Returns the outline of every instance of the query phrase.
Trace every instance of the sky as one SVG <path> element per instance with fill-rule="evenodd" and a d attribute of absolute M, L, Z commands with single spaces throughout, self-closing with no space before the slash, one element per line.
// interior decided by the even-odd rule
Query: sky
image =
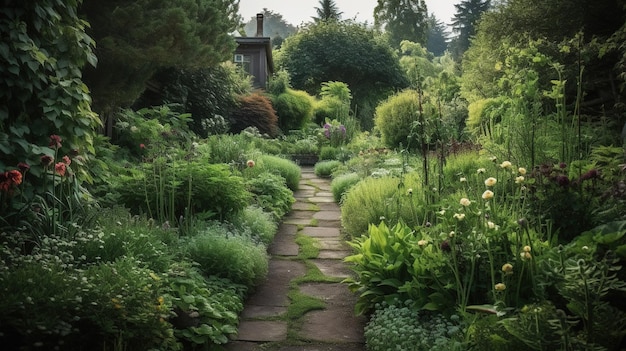
<path fill-rule="evenodd" d="M 316 7 L 320 7 L 320 0 L 240 0 L 240 13 L 245 23 L 265 8 L 281 15 L 285 21 L 295 26 L 311 21 L 311 18 L 316 16 Z M 373 11 L 378 0 L 334 0 L 340 12 L 343 12 L 342 19 L 355 19 L 359 22 L 367 22 L 373 24 Z M 455 13 L 454 4 L 460 3 L 460 0 L 425 0 L 429 13 L 434 13 L 437 18 L 442 22 L 449 25 Z"/>

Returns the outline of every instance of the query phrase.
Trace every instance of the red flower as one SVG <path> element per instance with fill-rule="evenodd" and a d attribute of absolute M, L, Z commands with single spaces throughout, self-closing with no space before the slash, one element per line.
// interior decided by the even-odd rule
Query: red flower
<path fill-rule="evenodd" d="M 30 168 L 30 165 L 26 164 L 28 163 L 20 162 L 17 167 L 23 172 L 27 172 Z"/>
<path fill-rule="evenodd" d="M 7 176 L 7 177 L 12 183 L 12 184 L 16 186 L 22 183 L 22 175 L 20 171 L 18 170 L 11 170 L 5 173 Z"/>
<path fill-rule="evenodd" d="M 61 176 L 65 176 L 66 170 L 66 164 L 62 162 L 58 162 L 55 166 L 55 172 Z"/>
<path fill-rule="evenodd" d="M 142 143 L 139 145 L 140 149 L 145 149 L 145 144 Z"/>
<path fill-rule="evenodd" d="M 54 159 L 52 156 L 46 155 L 42 155 L 40 159 L 43 166 L 46 167 L 50 166 L 54 161 Z"/>
<path fill-rule="evenodd" d="M 69 166 L 71 164 L 71 160 L 68 155 L 64 156 L 63 155 L 62 161 L 63 159 L 63 164 L 64 162 L 66 166 Z"/>
<path fill-rule="evenodd" d="M 50 135 L 50 140 L 49 147 L 59 149 L 57 148 L 61 148 L 62 144 L 61 143 L 62 140 L 60 136 L 56 135 L 52 134 L 54 135 Z"/>

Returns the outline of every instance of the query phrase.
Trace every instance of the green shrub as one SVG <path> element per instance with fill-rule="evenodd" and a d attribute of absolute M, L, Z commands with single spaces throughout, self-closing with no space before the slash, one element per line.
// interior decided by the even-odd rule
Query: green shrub
<path fill-rule="evenodd" d="M 345 173 L 347 174 L 342 174 L 334 178 L 331 183 L 331 189 L 334 198 L 337 203 L 341 203 L 345 194 L 356 184 L 361 180 L 361 176 L 356 173 Z"/>
<path fill-rule="evenodd" d="M 243 300 L 246 289 L 244 286 L 236 284 L 227 279 L 210 276 L 206 278 L 188 263 L 174 264 L 166 275 L 167 285 L 165 299 L 170 302 L 175 316 L 171 317 L 170 321 L 175 329 L 174 334 L 180 339 L 184 339 L 193 345 L 224 344 L 229 340 L 229 336 L 236 334 L 239 314 L 243 309 Z"/>
<path fill-rule="evenodd" d="M 231 218 L 231 224 L 241 232 L 249 231 L 254 240 L 262 243 L 267 246 L 271 243 L 276 233 L 278 225 L 271 213 L 264 211 L 260 206 L 248 206 Z M 256 195 L 274 199 L 274 196 L 268 194 L 264 195 Z M 276 197 L 281 196 L 276 193 Z M 262 189 L 256 188 L 257 191 Z M 285 185 L 283 189 L 287 189 Z"/>
<path fill-rule="evenodd" d="M 401 220 L 410 225 L 422 224 L 425 220 L 426 207 L 423 193 L 421 189 L 421 182 L 416 173 L 411 173 L 405 180 L 401 188 L 399 178 L 384 176 L 380 178 L 366 178 L 354 185 L 344 198 L 342 204 L 342 224 L 348 234 L 353 237 L 358 237 L 367 232 L 369 224 L 379 224 L 383 219 L 391 226 Z M 413 189 L 410 195 L 408 189 Z"/>
<path fill-rule="evenodd" d="M 256 205 L 272 215 L 272 218 L 277 221 L 290 211 L 292 205 L 295 201 L 292 191 L 286 186 L 285 179 L 278 175 L 266 171 L 250 178 L 247 182 L 248 189 L 253 195 L 253 200 Z"/>
<path fill-rule="evenodd" d="M 246 155 L 253 149 L 253 144 L 251 140 L 249 140 L 240 134 L 233 135 L 217 135 L 209 136 L 206 140 L 206 145 L 201 149 L 208 148 L 206 152 L 209 156 L 209 162 L 215 164 L 222 163 L 226 164 L 237 163 L 241 163 L 246 161 Z"/>
<path fill-rule="evenodd" d="M 272 102 L 277 114 L 279 118 L 279 127 L 285 132 L 303 128 L 308 122 L 312 120 L 314 98 L 304 91 L 288 89 L 285 92 L 273 98 Z"/>
<path fill-rule="evenodd" d="M 442 315 L 425 312 L 420 312 L 407 306 L 396 300 L 391 304 L 382 303 L 376 306 L 376 310 L 365 328 L 366 347 L 368 351 L 393 351 L 397 350 L 426 351 L 441 351 L 464 350 L 460 341 L 462 335 L 462 330 L 458 324 L 459 317 L 454 315 L 449 319 Z"/>
<path fill-rule="evenodd" d="M 169 221 L 171 226 L 177 223 L 181 216 L 187 217 L 191 214 L 203 213 L 208 215 L 223 218 L 244 208 L 248 203 L 250 195 L 245 187 L 243 178 L 233 175 L 226 164 L 215 165 L 196 162 L 177 162 L 170 164 L 163 158 L 156 160 L 150 164 L 143 164 L 142 173 L 134 176 L 121 176 L 117 182 L 115 189 L 119 192 L 122 203 L 136 213 L 144 213 L 160 221 Z"/>
<path fill-rule="evenodd" d="M 325 161 L 321 161 L 315 164 L 314 168 L 314 172 L 317 176 L 322 177 L 330 177 L 335 170 L 343 164 L 339 161 L 335 160 L 329 160 Z"/>
<path fill-rule="evenodd" d="M 331 146 L 322 146 L 319 153 L 319 159 L 323 161 L 326 160 L 336 160 L 340 150 L 339 148 Z"/>
<path fill-rule="evenodd" d="M 270 100 L 266 97 L 260 94 L 255 94 L 240 96 L 238 102 L 238 108 L 234 110 L 231 116 L 231 132 L 238 133 L 249 127 L 255 127 L 261 134 L 266 134 L 270 137 L 275 137 L 279 134 L 278 119 Z"/>
<path fill-rule="evenodd" d="M 250 237 L 236 232 L 230 232 L 225 225 L 218 223 L 209 223 L 206 229 L 192 237 L 185 244 L 185 249 L 191 259 L 199 264 L 199 269 L 206 275 L 213 275 L 227 279 L 250 288 L 257 286 L 266 276 L 268 269 L 268 258 L 265 246 L 256 244 Z"/>
<path fill-rule="evenodd" d="M 270 155 L 261 155 L 255 160 L 255 166 L 246 170 L 245 175 L 251 177 L 264 172 L 270 172 L 281 176 L 284 178 L 288 188 L 294 191 L 298 189 L 301 175 L 301 169 L 295 162 L 278 156 Z"/>
<path fill-rule="evenodd" d="M 401 146 L 406 147 L 409 145 L 413 148 L 417 147 L 418 140 L 414 140 L 408 139 L 415 133 L 419 133 L 420 138 L 424 138 L 425 143 L 429 143 L 434 132 L 434 128 L 430 122 L 434 113 L 432 106 L 425 103 L 422 104 L 421 109 L 425 123 L 414 131 L 413 128 L 420 119 L 420 98 L 417 91 L 409 89 L 394 95 L 390 97 L 376 108 L 375 121 L 375 126 L 381 132 L 383 144 L 393 148 Z"/>

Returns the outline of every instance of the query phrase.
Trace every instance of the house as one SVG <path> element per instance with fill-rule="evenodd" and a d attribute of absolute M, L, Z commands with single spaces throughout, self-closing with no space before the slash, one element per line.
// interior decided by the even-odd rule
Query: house
<path fill-rule="evenodd" d="M 266 89 L 270 78 L 274 72 L 274 68 L 272 54 L 272 47 L 270 37 L 265 37 L 263 33 L 263 14 L 257 14 L 257 29 L 255 37 L 234 37 L 238 45 L 234 54 L 234 62 L 240 66 L 253 77 L 253 86 L 256 88 Z"/>

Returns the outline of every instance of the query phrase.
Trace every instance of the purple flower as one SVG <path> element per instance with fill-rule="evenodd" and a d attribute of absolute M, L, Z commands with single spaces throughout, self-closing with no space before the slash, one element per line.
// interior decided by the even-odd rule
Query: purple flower
<path fill-rule="evenodd" d="M 565 187 L 569 185 L 570 181 L 568 177 L 564 175 L 560 175 L 556 177 L 556 181 L 560 186 Z"/>

